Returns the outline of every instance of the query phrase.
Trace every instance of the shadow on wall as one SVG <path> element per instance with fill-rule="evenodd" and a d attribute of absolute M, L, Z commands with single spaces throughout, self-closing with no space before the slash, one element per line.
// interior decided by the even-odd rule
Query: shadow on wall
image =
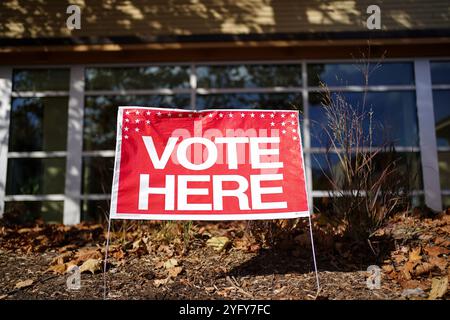
<path fill-rule="evenodd" d="M 249 0 L 243 1 L 219 0 L 161 1 L 127 0 L 56 1 L 44 0 L 5 0 L 0 3 L 0 38 L 97 37 L 128 36 L 143 40 L 162 35 L 225 34 L 327 32 L 365 30 L 366 12 L 368 6 L 374 4 L 372 0 L 326 1 L 319 0 L 301 1 L 279 0 Z M 422 2 L 418 0 L 389 0 L 380 4 L 382 16 L 382 30 L 435 29 L 449 29 L 450 11 L 447 0 L 434 0 L 426 4 L 427 10 L 421 10 Z M 72 31 L 66 29 L 66 8 L 71 4 L 78 4 L 81 9 L 81 29 Z"/>

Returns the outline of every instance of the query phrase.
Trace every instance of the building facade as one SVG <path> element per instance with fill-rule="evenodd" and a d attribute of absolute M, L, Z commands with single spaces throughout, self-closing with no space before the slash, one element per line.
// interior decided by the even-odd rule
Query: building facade
<path fill-rule="evenodd" d="M 424 203 L 432 209 L 439 210 L 450 205 L 450 131 L 447 127 L 450 117 L 450 8 L 447 1 L 326 1 L 269 1 L 265 0 L 229 1 L 200 0 L 168 2 L 135 0 L 123 1 L 5 1 L 0 6 L 0 214 L 15 213 L 69 224 L 108 216 L 114 155 L 117 106 L 136 105 L 201 110 L 211 108 L 252 108 L 299 109 L 302 113 L 301 121 L 308 186 L 315 210 L 319 210 L 330 194 L 324 175 L 327 147 L 323 142 L 321 126 L 326 120 L 320 105 L 321 83 L 325 83 L 331 92 L 340 92 L 354 105 L 359 105 L 364 98 L 373 110 L 373 117 L 382 126 L 374 135 L 375 146 L 388 136 L 402 160 L 403 172 L 410 177 L 414 194 L 413 205 Z M 369 30 L 367 26 L 367 8 L 374 4 L 380 8 L 381 30 Z M 74 12 L 66 9 L 73 4 L 80 8 L 80 29 L 69 29 L 66 21 Z M 365 82 L 360 66 L 369 63 L 369 83 Z"/>

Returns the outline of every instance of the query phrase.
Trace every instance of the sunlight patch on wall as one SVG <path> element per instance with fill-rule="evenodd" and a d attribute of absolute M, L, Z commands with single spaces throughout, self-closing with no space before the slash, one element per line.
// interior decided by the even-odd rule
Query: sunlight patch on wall
<path fill-rule="evenodd" d="M 356 1 L 335 1 L 328 3 L 319 5 L 318 8 L 308 8 L 306 12 L 307 18 L 309 23 L 314 24 L 320 24 L 331 25 L 337 23 L 347 25 L 352 25 L 355 23 L 355 19 L 360 19 L 361 14 L 356 8 Z"/>

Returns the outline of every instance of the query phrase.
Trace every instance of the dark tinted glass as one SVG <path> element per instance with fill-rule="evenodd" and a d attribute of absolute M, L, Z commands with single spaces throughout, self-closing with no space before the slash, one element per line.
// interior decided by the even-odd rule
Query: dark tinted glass
<path fill-rule="evenodd" d="M 369 75 L 368 79 L 369 85 L 410 85 L 414 84 L 414 73 L 412 63 L 375 63 L 367 65 L 361 64 L 344 64 L 332 63 L 330 64 L 308 64 L 307 70 L 308 74 L 308 86 L 319 86 L 321 82 L 329 86 L 365 85 L 366 76 Z"/>
<path fill-rule="evenodd" d="M 66 158 L 45 158 L 41 159 L 31 158 L 10 158 L 8 161 L 6 194 L 10 195 L 27 194 L 33 195 L 46 194 L 64 194 L 65 172 Z"/>
<path fill-rule="evenodd" d="M 67 118 L 68 100 L 64 97 L 53 97 L 51 98 L 16 98 L 12 100 L 9 146 L 9 151 L 60 151 L 66 149 L 67 131 Z"/>
<path fill-rule="evenodd" d="M 189 66 L 150 66 L 148 67 L 134 67 L 112 68 L 87 68 L 85 73 L 86 83 L 86 90 L 117 90 L 134 89 L 185 88 L 189 87 Z"/>
<path fill-rule="evenodd" d="M 83 194 L 109 194 L 111 191 L 112 182 L 114 166 L 114 158 L 98 157 L 83 157 L 83 186 L 82 190 Z"/>
<path fill-rule="evenodd" d="M 32 222 L 37 219 L 41 219 L 48 223 L 63 223 L 63 217 L 64 201 L 13 201 L 11 202 L 5 202 L 5 215 L 12 216 L 14 220 L 19 224 L 28 222 Z"/>
<path fill-rule="evenodd" d="M 13 90 L 16 91 L 68 91 L 70 82 L 70 73 L 69 69 L 16 69 L 13 73 Z"/>
<path fill-rule="evenodd" d="M 297 93 L 285 94 L 280 93 L 278 94 L 236 93 L 234 94 L 221 94 L 201 95 L 197 95 L 197 108 L 200 109 L 238 108 L 245 109 L 284 109 L 288 110 L 293 109 L 302 109 L 302 95 Z"/>
<path fill-rule="evenodd" d="M 267 87 L 281 86 L 282 87 L 297 87 L 302 85 L 302 78 L 301 65 L 289 64 L 291 65 L 237 65 L 215 66 L 199 66 L 196 68 L 197 78 L 197 87 L 202 88 L 236 88 L 240 87 L 244 88 Z"/>
<path fill-rule="evenodd" d="M 438 163 L 439 167 L 440 179 L 441 188 L 445 190 L 449 190 L 450 188 L 450 152 L 438 152 Z"/>
<path fill-rule="evenodd" d="M 88 96 L 85 100 L 84 125 L 84 150 L 111 150 L 115 148 L 116 124 L 118 106 L 136 106 L 159 107 L 181 108 L 190 109 L 190 95 L 184 95 L 164 96 Z"/>
<path fill-rule="evenodd" d="M 373 157 L 374 175 L 375 178 L 381 174 L 389 164 L 395 161 L 398 165 L 398 175 L 405 178 L 404 185 L 412 190 L 422 190 L 422 180 L 420 154 L 415 152 L 389 153 L 380 152 Z M 344 185 L 343 183 L 344 173 L 337 154 L 333 153 L 324 154 L 326 153 L 313 153 L 311 156 L 311 162 L 313 182 L 313 190 L 334 190 L 333 185 L 330 181 L 331 178 L 334 184 L 335 182 L 340 190 Z"/>
<path fill-rule="evenodd" d="M 434 107 L 435 123 L 436 135 L 438 146 L 450 146 L 450 90 L 433 90 L 433 103 Z"/>
<path fill-rule="evenodd" d="M 445 61 L 447 62 L 432 62 L 431 65 L 431 75 L 432 83 L 435 84 L 450 84 L 450 61 Z"/>
<path fill-rule="evenodd" d="M 100 222 L 105 221 L 109 217 L 110 205 L 110 200 L 86 200 L 81 202 L 81 220 L 83 221 Z"/>
<path fill-rule="evenodd" d="M 368 92 L 365 104 L 363 93 L 342 93 L 338 96 L 343 98 L 343 100 L 339 99 L 335 93 L 332 93 L 333 102 L 344 101 L 345 107 L 355 109 L 357 115 L 365 115 L 362 121 L 366 140 L 365 146 L 368 147 L 370 142 L 369 138 L 371 133 L 372 146 L 381 146 L 392 143 L 397 146 L 418 146 L 418 132 L 417 117 L 415 93 L 411 91 L 391 91 L 387 92 Z M 334 134 L 329 125 L 324 108 L 321 104 L 324 95 L 311 93 L 309 97 L 309 102 L 310 106 L 309 113 L 311 121 L 311 139 L 313 147 L 326 147 L 330 146 L 330 137 L 325 131 L 326 127 L 332 136 Z"/>

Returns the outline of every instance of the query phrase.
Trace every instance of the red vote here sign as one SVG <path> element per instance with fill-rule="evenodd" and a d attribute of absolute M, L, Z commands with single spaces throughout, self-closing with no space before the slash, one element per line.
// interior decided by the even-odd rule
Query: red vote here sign
<path fill-rule="evenodd" d="M 110 216 L 114 219 L 197 220 L 240 220 L 290 218 L 309 216 L 298 112 L 282 110 L 206 110 L 197 112 L 188 110 L 134 107 L 120 107 L 118 113 L 117 143 Z"/>

